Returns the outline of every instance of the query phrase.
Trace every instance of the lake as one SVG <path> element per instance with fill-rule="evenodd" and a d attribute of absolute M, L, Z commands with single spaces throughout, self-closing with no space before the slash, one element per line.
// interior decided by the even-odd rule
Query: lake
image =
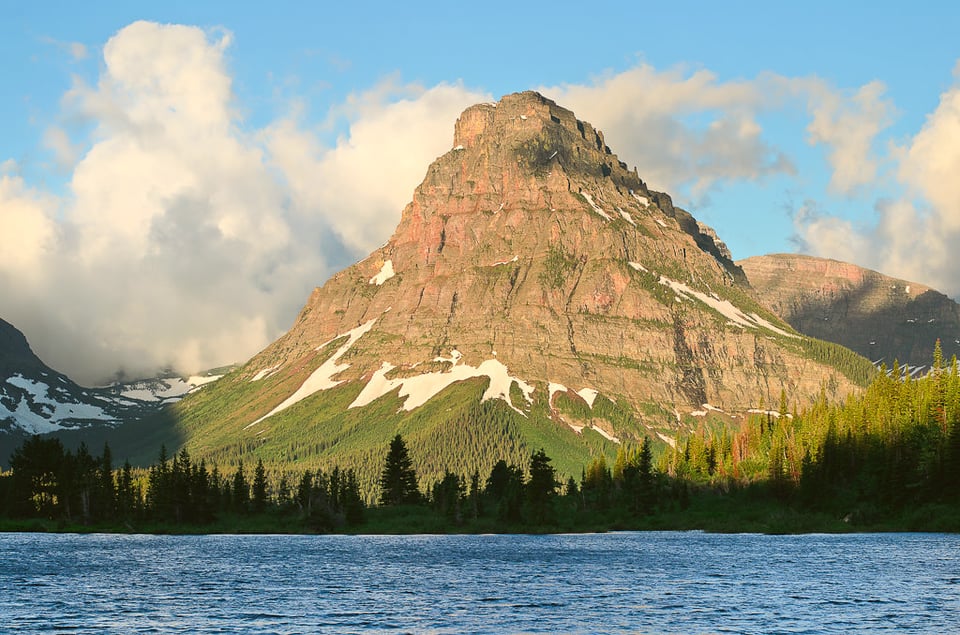
<path fill-rule="evenodd" d="M 633 532 L 585 535 L 383 536 L 189 536 L 0 534 L 0 631 L 22 633 L 821 633 L 960 633 L 960 536 L 931 534 L 810 535 L 799 536 L 719 535 L 694 532 Z"/>

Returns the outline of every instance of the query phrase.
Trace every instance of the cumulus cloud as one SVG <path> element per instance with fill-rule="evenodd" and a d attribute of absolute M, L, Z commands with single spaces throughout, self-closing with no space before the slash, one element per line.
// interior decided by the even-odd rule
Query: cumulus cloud
<path fill-rule="evenodd" d="M 833 170 L 830 183 L 831 190 L 845 195 L 851 193 L 858 187 L 872 183 L 877 178 L 878 160 L 872 146 L 878 134 L 892 122 L 893 106 L 884 96 L 885 86 L 880 82 L 874 81 L 863 86 L 851 96 L 844 95 L 818 80 L 800 82 L 808 95 L 809 109 L 813 118 L 808 128 L 810 144 L 825 144 L 828 148 L 828 159 Z"/>
<path fill-rule="evenodd" d="M 954 297 L 960 296 L 960 261 L 955 256 L 955 247 L 960 241 L 960 166 L 960 83 L 956 82 L 941 95 L 939 104 L 920 131 L 903 146 L 895 149 L 889 160 L 895 164 L 894 175 L 904 189 L 903 196 L 878 200 L 873 204 L 874 220 L 867 226 L 856 226 L 839 218 L 823 214 L 814 218 L 801 216 L 795 219 L 797 234 L 806 250 L 815 254 L 843 259 L 906 279 L 930 285 Z"/>
<path fill-rule="evenodd" d="M 54 157 L 58 165 L 62 168 L 72 168 L 78 160 L 81 149 L 72 142 L 67 133 L 63 128 L 56 126 L 51 126 L 45 133 L 43 139 L 43 145 L 54 153 Z"/>
<path fill-rule="evenodd" d="M 37 191 L 31 190 L 16 173 L 16 164 L 11 160 L 0 165 L 0 251 L 3 255 L 3 267 L 16 271 L 21 282 L 38 283 L 45 259 L 49 257 L 57 241 L 57 228 L 52 219 L 56 212 L 57 202 L 54 198 Z"/>
<path fill-rule="evenodd" d="M 395 227 L 399 210 L 411 197 L 414 188 L 422 179 L 430 162 L 450 148 L 454 121 L 465 108 L 474 103 L 491 100 L 488 94 L 468 90 L 458 84 L 443 84 L 427 89 L 414 85 L 400 85 L 393 79 L 388 79 L 369 91 L 353 95 L 333 115 L 347 118 L 350 123 L 350 135 L 339 139 L 334 148 L 326 148 L 304 131 L 295 114 L 280 120 L 263 132 L 272 159 L 286 177 L 291 194 L 300 209 L 318 210 L 322 222 L 331 228 L 345 245 L 357 252 L 366 253 L 378 247 L 389 237 Z"/>
<path fill-rule="evenodd" d="M 617 139 L 617 151 L 624 160 L 636 165 L 641 176 L 654 188 L 674 193 L 687 192 L 696 200 L 725 181 L 744 179 L 755 180 L 771 174 L 795 172 L 795 167 L 787 155 L 764 140 L 758 114 L 782 104 L 784 90 L 772 76 L 762 76 L 754 80 L 720 81 L 715 74 L 703 69 L 688 74 L 683 67 L 660 71 L 645 63 L 624 72 L 601 77 L 588 85 L 566 85 L 542 88 L 543 92 L 601 128 L 607 137 Z"/>
<path fill-rule="evenodd" d="M 796 175 L 796 165 L 787 153 L 766 139 L 761 121 L 765 116 L 804 106 L 812 119 L 807 129 L 809 144 L 824 146 L 832 172 L 829 186 L 834 193 L 849 194 L 878 178 L 879 163 L 873 148 L 877 137 L 891 122 L 895 111 L 881 82 L 871 82 L 853 91 L 843 90 L 818 77 L 788 77 L 768 72 L 751 79 L 724 81 L 708 70 L 689 72 L 681 66 L 663 71 L 644 64 L 620 73 L 603 76 L 586 85 L 564 85 L 541 89 L 617 139 L 617 150 L 654 188 L 685 196 L 697 203 L 713 189 L 734 181 L 757 181 L 776 174 Z"/>
<path fill-rule="evenodd" d="M 95 86 L 77 80 L 64 99 L 64 120 L 83 122 L 92 131 L 83 149 L 74 147 L 63 130 L 50 128 L 44 141 L 65 164 L 74 164 L 67 193 L 60 198 L 30 189 L 8 164 L 0 179 L 0 276 L 9 291 L 0 296 L 0 314 L 25 331 L 41 358 L 83 383 L 96 383 L 122 369 L 127 375 L 147 375 L 166 365 L 187 372 L 245 360 L 287 329 L 312 288 L 389 237 L 427 164 L 449 147 L 455 116 L 478 96 L 458 85 L 423 88 L 392 81 L 349 99 L 332 115 L 347 122 L 343 136 L 331 148 L 292 114 L 260 130 L 246 130 L 235 101 L 225 56 L 232 34 L 184 26 L 137 22 L 119 31 L 103 48 L 103 68 Z"/>

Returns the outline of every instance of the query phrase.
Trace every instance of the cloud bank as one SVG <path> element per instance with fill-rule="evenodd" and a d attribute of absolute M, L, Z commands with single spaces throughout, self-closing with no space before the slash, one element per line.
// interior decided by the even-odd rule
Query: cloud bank
<path fill-rule="evenodd" d="M 118 32 L 103 48 L 103 68 L 96 86 L 77 81 L 63 100 L 64 117 L 93 130 L 82 149 L 59 127 L 50 127 L 43 141 L 70 172 L 68 193 L 57 197 L 28 186 L 10 161 L 0 168 L 0 248 L 1 314 L 25 332 L 41 358 L 85 384 L 98 383 L 121 371 L 131 376 L 148 375 L 168 366 L 187 372 L 245 360 L 287 329 L 313 286 L 382 243 L 389 236 L 428 163 L 450 147 L 453 120 L 467 105 L 488 97 L 454 84 L 425 88 L 388 82 L 343 104 L 336 115 L 348 121 L 349 133 L 329 148 L 291 114 L 258 131 L 245 129 L 232 90 L 232 79 L 224 57 L 232 35 L 185 26 L 136 22 Z"/>
<path fill-rule="evenodd" d="M 960 107 L 960 64 L 957 65 L 953 84 L 942 93 L 937 108 L 930 114 L 921 130 L 902 145 L 891 146 L 884 158 L 892 164 L 890 178 L 895 180 L 904 188 L 901 196 L 876 199 L 872 205 L 873 221 L 859 225 L 829 213 L 811 213 L 808 205 L 795 219 L 797 235 L 804 250 L 814 254 L 845 260 L 932 286 L 955 298 L 960 296 L 960 260 L 956 256 L 956 245 L 960 243 Z M 873 153 L 865 155 L 863 164 L 869 167 L 881 160 Z M 851 172 L 838 170 L 843 175 Z"/>

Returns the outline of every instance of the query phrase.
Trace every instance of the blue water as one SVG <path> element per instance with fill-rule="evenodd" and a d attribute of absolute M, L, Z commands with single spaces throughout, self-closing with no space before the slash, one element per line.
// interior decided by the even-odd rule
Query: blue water
<path fill-rule="evenodd" d="M 776 536 L 657 532 L 546 536 L 164 536 L 0 534 L 0 632 L 29 633 L 827 633 L 960 633 L 960 536 L 919 534 Z"/>

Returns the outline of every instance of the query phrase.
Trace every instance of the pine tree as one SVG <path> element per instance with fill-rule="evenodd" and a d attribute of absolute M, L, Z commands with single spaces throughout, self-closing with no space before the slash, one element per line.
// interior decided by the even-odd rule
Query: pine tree
<path fill-rule="evenodd" d="M 296 501 L 305 517 L 309 517 L 311 513 L 311 507 L 313 491 L 313 475 L 308 469 L 302 475 L 297 488 Z"/>
<path fill-rule="evenodd" d="M 530 460 L 530 478 L 526 486 L 529 519 L 535 525 L 553 524 L 556 519 L 555 515 L 554 502 L 558 485 L 555 478 L 555 471 L 551 464 L 551 460 L 542 449 L 532 453 Z"/>
<path fill-rule="evenodd" d="M 244 472 L 243 460 L 239 460 L 237 469 L 233 477 L 232 496 L 233 506 L 236 511 L 242 513 L 248 512 L 249 504 L 249 487 Z"/>
<path fill-rule="evenodd" d="M 412 466 L 412 462 L 408 454 L 406 446 L 401 436 L 397 434 L 391 442 L 380 480 L 381 491 L 379 504 L 387 506 L 418 503 L 420 499 L 416 473 Z"/>
<path fill-rule="evenodd" d="M 344 516 L 347 524 L 353 526 L 363 523 L 365 508 L 360 492 L 358 480 L 354 470 L 351 469 L 346 472 L 345 477 L 342 481 L 343 485 L 341 497 L 341 501 L 344 512 Z"/>
<path fill-rule="evenodd" d="M 112 461 L 112 454 L 108 443 L 105 443 L 103 451 L 99 463 L 99 468 L 97 492 L 97 503 L 96 516 L 101 519 L 112 519 L 116 512 L 116 492 L 114 484 Z"/>
<path fill-rule="evenodd" d="M 267 505 L 267 482 L 264 465 L 262 459 L 258 459 L 255 471 L 252 489 L 252 508 L 255 513 L 263 513 Z"/>
<path fill-rule="evenodd" d="M 480 477 L 479 470 L 475 470 L 470 482 L 469 503 L 468 511 L 473 519 L 477 519 L 482 513 L 482 501 L 480 483 Z"/>

